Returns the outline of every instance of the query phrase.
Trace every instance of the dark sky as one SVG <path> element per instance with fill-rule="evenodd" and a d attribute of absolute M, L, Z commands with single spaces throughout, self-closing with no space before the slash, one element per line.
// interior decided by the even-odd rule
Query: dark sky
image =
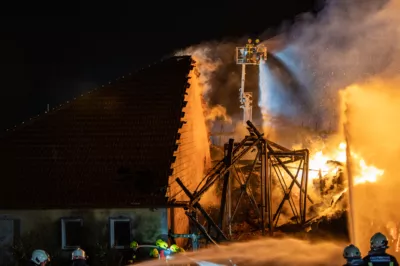
<path fill-rule="evenodd" d="M 13 126 L 45 110 L 48 102 L 52 106 L 66 101 L 84 92 L 153 62 L 178 49 L 207 40 L 220 39 L 227 37 L 241 37 L 247 34 L 259 35 L 270 26 L 276 26 L 300 13 L 312 10 L 320 6 L 320 0 L 299 0 L 228 1 L 92 1 L 77 6 L 47 5 L 39 6 L 36 1 L 30 6 L 17 7 L 16 9 L 4 9 L 1 17 L 0 66 L 1 95 L 0 100 L 0 131 Z"/>

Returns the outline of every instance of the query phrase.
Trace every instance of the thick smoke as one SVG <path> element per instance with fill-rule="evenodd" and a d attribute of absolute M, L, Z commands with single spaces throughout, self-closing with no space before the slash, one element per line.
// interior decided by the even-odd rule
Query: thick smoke
<path fill-rule="evenodd" d="M 261 68 L 261 94 L 267 94 L 261 97 L 260 106 L 266 108 L 270 116 L 282 116 L 305 126 L 320 130 L 334 131 L 338 129 L 337 124 L 339 117 L 337 110 L 338 102 L 337 91 L 355 82 L 363 80 L 386 69 L 390 64 L 398 46 L 398 37 L 397 27 L 399 19 L 398 10 L 393 8 L 396 3 L 384 4 L 388 1 L 375 0 L 377 1 L 331 1 L 323 12 L 316 18 L 303 15 L 303 20 L 294 25 L 287 34 L 282 37 L 283 48 L 274 52 L 275 57 L 271 61 L 279 61 L 283 64 L 284 68 L 273 62 Z M 296 84 L 286 82 L 275 73 L 288 72 Z"/>
<path fill-rule="evenodd" d="M 210 113 L 207 117 L 214 122 L 211 126 L 211 131 L 217 127 L 218 131 L 221 124 L 215 120 L 226 121 L 222 124 L 228 124 L 226 132 L 232 132 L 236 126 L 236 122 L 241 117 L 241 113 L 239 97 L 239 90 L 241 83 L 241 67 L 235 63 L 235 47 L 243 46 L 247 39 L 240 39 L 242 40 L 219 42 L 209 42 L 188 48 L 177 54 L 190 54 L 197 62 L 197 66 L 201 74 L 200 79 L 202 81 L 204 89 L 204 96 L 209 107 Z M 256 98 L 258 94 L 258 78 L 257 80 L 258 71 L 257 67 L 248 67 L 245 86 L 247 91 L 252 91 Z M 258 107 L 255 103 L 255 114 L 256 118 Z"/>
<path fill-rule="evenodd" d="M 314 244 L 298 240 L 290 239 L 268 239 L 264 240 L 257 240 L 244 243 L 238 243 L 226 246 L 215 247 L 194 253 L 188 253 L 184 256 L 178 257 L 171 261 L 174 265 L 186 265 L 193 261 L 200 262 L 198 265 L 234 265 L 228 262 L 230 260 L 237 265 L 268 265 L 272 266 L 287 265 L 297 265 L 301 266 L 316 265 L 340 265 L 343 263 L 342 254 L 342 245 L 338 245 L 333 243 L 316 243 Z M 141 264 L 142 265 L 165 265 L 165 262 L 157 260 Z"/>

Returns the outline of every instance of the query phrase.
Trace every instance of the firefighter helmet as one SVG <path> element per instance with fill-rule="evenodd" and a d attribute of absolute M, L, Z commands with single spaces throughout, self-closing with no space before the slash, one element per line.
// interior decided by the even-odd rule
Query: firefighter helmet
<path fill-rule="evenodd" d="M 138 243 L 136 241 L 132 241 L 130 244 L 130 248 L 133 249 L 137 249 L 138 247 Z"/>
<path fill-rule="evenodd" d="M 346 259 L 350 259 L 354 258 L 355 259 L 359 259 L 361 258 L 361 254 L 359 249 L 355 246 L 352 244 L 346 247 L 345 248 L 343 252 L 343 257 Z"/>
<path fill-rule="evenodd" d="M 42 250 L 37 249 L 39 250 L 34 250 L 32 254 L 31 261 L 35 263 L 36 265 L 40 265 L 42 263 L 46 262 L 50 262 L 50 257 L 49 255 L 46 251 Z"/>
<path fill-rule="evenodd" d="M 260 43 L 260 41 L 261 40 L 257 39 L 255 41 L 256 44 Z"/>
<path fill-rule="evenodd" d="M 372 236 L 370 240 L 370 244 L 371 250 L 387 249 L 388 247 L 388 240 L 386 236 L 379 232 Z"/>
<path fill-rule="evenodd" d="M 86 253 L 83 249 L 79 248 L 75 250 L 72 253 L 72 260 L 76 260 L 81 259 L 86 260 L 87 256 L 86 258 Z"/>
<path fill-rule="evenodd" d="M 174 244 L 170 246 L 170 250 L 175 253 L 180 252 L 180 247 L 178 245 Z"/>
<path fill-rule="evenodd" d="M 159 253 L 157 249 L 155 247 L 154 249 L 150 251 L 150 256 L 154 258 L 158 258 L 159 257 Z"/>
<path fill-rule="evenodd" d="M 156 246 L 159 248 L 163 249 L 167 249 L 168 247 L 168 243 L 162 240 L 163 239 L 158 239 L 156 242 Z"/>

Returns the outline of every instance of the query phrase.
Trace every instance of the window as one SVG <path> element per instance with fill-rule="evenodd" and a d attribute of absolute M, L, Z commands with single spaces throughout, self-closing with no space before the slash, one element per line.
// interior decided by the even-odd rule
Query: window
<path fill-rule="evenodd" d="M 0 265 L 14 265 L 13 255 L 11 247 L 15 244 L 19 244 L 18 240 L 20 235 L 20 220 L 10 218 L 6 216 L 2 216 L 0 219 Z"/>
<path fill-rule="evenodd" d="M 61 220 L 62 238 L 62 249 L 74 249 L 80 247 L 82 239 L 81 240 L 82 235 L 83 219 L 79 218 L 62 218 Z"/>
<path fill-rule="evenodd" d="M 129 248 L 129 247 L 131 240 L 131 220 L 128 218 L 110 218 L 109 233 L 110 231 L 110 245 L 112 248 L 121 249 Z"/>
<path fill-rule="evenodd" d="M 4 246 L 11 247 L 15 242 L 20 235 L 20 220 L 5 218 L 0 218 L 0 246 Z"/>

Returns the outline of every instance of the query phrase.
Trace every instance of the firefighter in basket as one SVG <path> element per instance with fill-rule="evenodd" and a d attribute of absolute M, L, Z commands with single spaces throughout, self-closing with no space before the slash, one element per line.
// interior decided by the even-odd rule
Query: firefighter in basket
<path fill-rule="evenodd" d="M 248 42 L 245 47 L 245 53 L 246 63 L 253 63 L 254 60 L 255 62 L 255 47 L 252 41 L 249 37 Z"/>
<path fill-rule="evenodd" d="M 261 60 L 265 61 L 267 57 L 267 49 L 264 44 L 260 43 L 260 40 L 258 39 L 257 38 L 255 42 L 256 46 L 256 58 L 257 64 L 259 64 Z"/>

